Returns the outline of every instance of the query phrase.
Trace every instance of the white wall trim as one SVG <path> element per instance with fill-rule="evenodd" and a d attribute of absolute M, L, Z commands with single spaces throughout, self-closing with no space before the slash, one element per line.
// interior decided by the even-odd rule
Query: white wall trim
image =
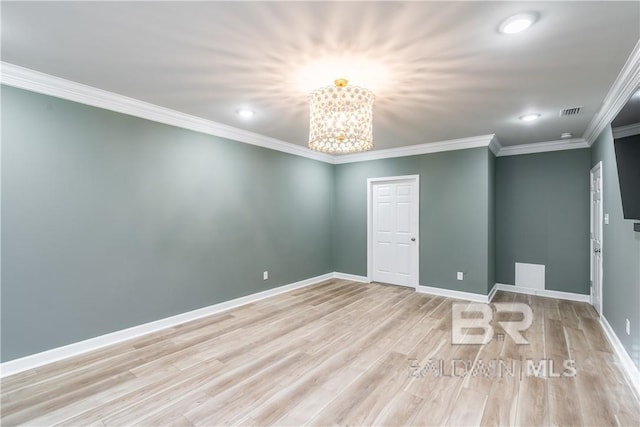
<path fill-rule="evenodd" d="M 590 247 L 589 251 L 590 265 L 590 289 L 589 302 L 600 315 L 602 314 L 603 300 L 603 282 L 604 278 L 603 271 L 603 257 L 599 255 L 599 261 L 597 265 L 599 272 L 600 279 L 598 283 L 594 284 L 594 238 L 594 225 L 598 228 L 600 239 L 600 248 L 604 247 L 604 227 L 603 223 L 604 207 L 604 187 L 603 162 L 601 160 L 591 168 L 589 177 L 590 197 L 590 232 L 589 237 Z M 600 177 L 598 190 L 601 198 L 598 211 L 599 221 L 594 221 L 594 217 L 593 176 L 596 171 L 599 171 Z M 594 285 L 595 285 L 598 296 L 598 304 L 594 306 Z"/>
<path fill-rule="evenodd" d="M 490 144 L 493 135 L 466 138 L 360 153 L 335 156 L 310 150 L 305 146 L 291 143 L 191 115 L 90 86 L 68 80 L 5 62 L 0 62 L 0 80 L 2 84 L 88 105 L 194 131 L 312 159 L 332 164 L 337 164 L 421 154 L 486 146 Z"/>
<path fill-rule="evenodd" d="M 338 279 L 350 281 L 366 283 L 370 283 L 371 281 L 368 277 L 350 274 L 337 272 L 333 272 L 333 278 Z"/>
<path fill-rule="evenodd" d="M 614 138 L 617 139 L 640 134 L 640 123 L 636 123 L 632 124 L 618 127 L 612 129 Z"/>
<path fill-rule="evenodd" d="M 489 303 L 492 301 L 496 294 L 498 290 L 497 288 L 497 284 L 494 284 L 487 297 Z"/>
<path fill-rule="evenodd" d="M 481 147 L 488 147 L 496 156 L 502 156 L 535 153 L 588 147 L 593 142 L 588 139 L 578 139 L 542 142 L 513 146 L 502 147 L 499 141 L 494 134 L 483 135 L 373 151 L 343 155 L 332 155 L 316 152 L 304 146 L 276 139 L 153 104 L 47 74 L 5 62 L 0 62 L 0 83 L 10 86 L 60 98 L 169 125 L 299 156 L 332 164 L 340 164 L 416 155 Z M 616 84 L 625 88 L 640 78 L 632 75 L 632 69 L 635 63 L 636 75 L 640 66 L 635 62 L 640 62 L 640 48 L 636 45 L 636 49 L 630 58 L 620 75 L 627 79 Z M 618 95 L 623 101 L 621 107 L 631 94 Z M 618 107 L 606 124 L 620 111 Z M 614 92 L 615 84 L 610 93 Z"/>
<path fill-rule="evenodd" d="M 384 159 L 417 155 L 447 151 L 457 150 L 489 146 L 494 136 L 494 134 L 478 136 L 465 138 L 427 143 L 387 149 L 377 150 L 362 153 L 358 153 L 335 156 L 334 163 L 339 164 Z"/>
<path fill-rule="evenodd" d="M 517 287 L 513 285 L 495 283 L 494 289 L 501 291 L 525 294 L 566 300 L 590 303 L 590 295 L 544 289 L 544 290 L 521 287 Z"/>
<path fill-rule="evenodd" d="M 631 358 L 624 347 L 607 320 L 604 316 L 600 316 L 600 321 L 606 336 L 614 350 L 620 361 L 623 372 L 630 386 L 634 391 L 638 400 L 640 400 L 640 371 Z"/>
<path fill-rule="evenodd" d="M 496 135 L 494 135 L 489 143 L 489 148 L 493 153 L 493 154 L 497 156 L 502 148 L 502 146 L 499 141 Z"/>
<path fill-rule="evenodd" d="M 79 83 L 42 73 L 2 61 L 0 75 L 2 84 L 64 99 L 157 122 L 228 139 L 325 162 L 333 164 L 334 156 L 313 151 L 303 146 L 287 142 L 184 113 Z"/>
<path fill-rule="evenodd" d="M 600 134 L 612 121 L 640 85 L 640 39 L 636 44 L 633 50 L 606 96 L 601 107 L 589 124 L 583 136 L 583 137 L 591 146 Z"/>
<path fill-rule="evenodd" d="M 58 361 L 76 356 L 111 345 L 174 326 L 226 311 L 244 305 L 287 292 L 319 283 L 333 278 L 358 282 L 369 283 L 368 277 L 338 272 L 332 272 L 286 285 L 227 301 L 166 318 L 110 333 L 89 339 L 9 361 L 0 364 L 0 378 L 2 378 Z M 490 303 L 498 290 L 509 292 L 524 293 L 583 302 L 588 302 L 589 296 L 556 291 L 542 291 L 530 289 L 528 293 L 526 288 L 518 288 L 514 286 L 496 283 L 488 295 L 477 294 L 473 293 L 420 285 L 415 289 L 419 293 L 454 298 L 475 302 Z M 636 384 L 636 392 L 640 399 L 640 373 L 605 318 L 601 316 L 601 322 L 608 338 L 621 361 L 624 371 L 632 385 Z"/>
<path fill-rule="evenodd" d="M 537 153 L 556 151 L 575 149 L 588 148 L 589 144 L 583 139 L 579 138 L 574 139 L 550 141 L 501 147 L 497 155 L 498 157 L 517 155 Z"/>
<path fill-rule="evenodd" d="M 475 302 L 487 303 L 490 302 L 487 295 L 478 294 L 474 293 L 455 290 L 445 289 L 443 288 L 420 285 L 416 289 L 417 292 L 426 294 L 460 299 Z"/>
<path fill-rule="evenodd" d="M 600 316 L 600 321 L 606 336 L 620 361 L 623 372 L 629 384 L 636 394 L 636 398 L 640 401 L 640 371 L 631 358 L 620 341 L 612 328 L 604 316 Z M 542 291 L 533 289 L 520 288 L 510 285 L 496 283 L 490 294 L 489 303 L 497 290 L 511 292 L 528 294 L 589 303 L 590 296 L 586 295 L 556 291 L 546 290 Z"/>
<path fill-rule="evenodd" d="M 293 290 L 316 284 L 334 278 L 338 273 L 329 273 L 286 285 L 194 310 L 129 328 L 121 330 L 49 350 L 9 361 L 0 364 L 0 377 L 4 377 L 78 355 L 164 329 L 215 314 Z"/>

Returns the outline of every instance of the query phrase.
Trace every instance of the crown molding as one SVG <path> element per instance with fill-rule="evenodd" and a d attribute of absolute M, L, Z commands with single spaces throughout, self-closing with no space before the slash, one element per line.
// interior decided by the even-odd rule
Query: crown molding
<path fill-rule="evenodd" d="M 6 85 L 64 99 L 133 116 L 202 133 L 228 139 L 329 163 L 333 163 L 333 156 L 313 151 L 305 147 L 194 116 L 104 90 L 46 74 L 5 62 L 1 62 L 0 82 Z"/>
<path fill-rule="evenodd" d="M 612 129 L 614 139 L 617 139 L 626 137 L 640 134 L 640 123 L 636 123 L 632 124 L 618 127 Z"/>
<path fill-rule="evenodd" d="M 635 91 L 640 87 L 640 39 L 636 44 L 632 52 L 605 98 L 601 107 L 588 126 L 583 136 L 584 140 L 588 142 L 589 146 L 593 144 L 602 131 L 609 125 Z"/>
<path fill-rule="evenodd" d="M 575 149 L 588 148 L 590 145 L 583 139 L 578 138 L 574 139 L 550 141 L 502 147 L 497 154 L 498 157 L 517 155 L 537 153 L 556 151 Z"/>
<path fill-rule="evenodd" d="M 334 164 L 340 164 L 358 162 L 409 156 L 440 152 L 489 146 L 494 134 L 450 140 L 387 149 L 371 151 L 361 153 L 347 154 L 335 157 Z"/>
<path fill-rule="evenodd" d="M 497 156 L 503 156 L 536 153 L 589 147 L 593 141 L 586 139 L 577 139 L 543 142 L 503 147 L 496 136 L 492 134 L 358 153 L 342 155 L 332 155 L 316 152 L 305 147 L 198 117 L 79 83 L 46 74 L 5 62 L 0 62 L 0 83 L 11 86 L 153 121 L 194 131 L 332 164 L 340 164 L 409 156 L 481 147 L 487 147 Z M 639 43 L 607 96 L 612 101 L 604 101 L 608 105 L 623 105 L 636 87 L 640 85 L 640 43 Z M 585 135 L 590 132 L 596 137 L 612 118 L 596 120 L 596 116 Z M 591 130 L 593 123 L 604 120 L 605 125 L 598 131 Z M 611 116 L 616 115 L 618 110 L 611 110 Z M 597 116 L 602 116 L 604 109 Z"/>
<path fill-rule="evenodd" d="M 396 157 L 485 146 L 489 145 L 493 135 L 465 138 L 390 149 L 336 156 L 313 151 L 304 146 L 298 145 L 180 112 L 132 98 L 54 76 L 5 62 L 0 62 L 0 83 L 22 89 L 129 115 L 206 134 L 228 139 L 333 164 L 337 164 Z"/>
<path fill-rule="evenodd" d="M 496 156 L 498 156 L 503 147 L 502 146 L 499 141 L 496 135 L 494 135 L 489 143 L 489 148 L 493 153 Z"/>

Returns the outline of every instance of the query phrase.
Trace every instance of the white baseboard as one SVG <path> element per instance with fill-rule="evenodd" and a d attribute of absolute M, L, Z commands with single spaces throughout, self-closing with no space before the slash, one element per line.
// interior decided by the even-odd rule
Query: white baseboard
<path fill-rule="evenodd" d="M 600 316 L 600 322 L 610 343 L 619 359 L 621 363 L 624 373 L 629 384 L 636 394 L 636 398 L 640 401 L 640 371 L 627 352 L 612 328 L 604 316 Z"/>
<path fill-rule="evenodd" d="M 333 272 L 286 285 L 227 301 L 184 313 L 114 332 L 9 361 L 0 364 L 0 377 L 4 377 L 88 352 L 174 326 L 228 310 L 286 292 L 319 283 L 332 278 L 367 283 L 371 282 L 367 277 L 337 272 Z M 488 296 L 468 292 L 418 285 L 416 292 L 471 301 L 489 303 L 497 290 L 526 293 L 557 298 L 588 302 L 590 296 L 554 291 L 542 291 L 501 284 L 495 284 Z"/>
<path fill-rule="evenodd" d="M 489 300 L 487 295 L 478 294 L 467 292 L 434 287 L 419 285 L 416 289 L 417 293 L 422 293 L 439 296 L 461 299 L 475 302 L 479 302 L 488 303 Z"/>
<path fill-rule="evenodd" d="M 350 274 L 337 272 L 333 272 L 333 278 L 345 280 L 358 282 L 369 283 L 371 282 L 368 277 Z"/>
<path fill-rule="evenodd" d="M 495 296 L 496 292 L 498 291 L 497 284 L 494 284 L 494 285 L 490 291 L 487 297 L 489 303 L 490 302 L 491 302 Z"/>
<path fill-rule="evenodd" d="M 496 283 L 494 287 L 495 291 L 502 291 L 547 297 L 566 300 L 590 303 L 590 295 L 579 294 L 545 289 L 544 290 L 527 288 L 505 284 Z M 492 290 L 492 292 L 496 292 Z"/>
<path fill-rule="evenodd" d="M 68 358 L 154 332 L 211 315 L 296 289 L 312 285 L 336 277 L 336 273 L 329 273 L 307 279 L 220 303 L 173 316 L 85 340 L 9 361 L 0 364 L 0 377 L 4 377 Z"/>

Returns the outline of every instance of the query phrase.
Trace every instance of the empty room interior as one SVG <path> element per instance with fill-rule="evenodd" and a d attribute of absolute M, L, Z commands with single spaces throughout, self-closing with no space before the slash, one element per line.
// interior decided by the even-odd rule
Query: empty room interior
<path fill-rule="evenodd" d="M 1 1 L 0 424 L 8 426 L 355 426 L 640 426 L 640 1 L 415 2 L 339 1 Z"/>

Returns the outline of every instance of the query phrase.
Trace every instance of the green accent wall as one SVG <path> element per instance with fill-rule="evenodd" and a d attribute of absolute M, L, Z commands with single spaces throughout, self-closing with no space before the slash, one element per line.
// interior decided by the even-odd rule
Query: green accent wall
<path fill-rule="evenodd" d="M 497 157 L 496 165 L 496 282 L 506 284 L 515 285 L 515 262 L 545 264 L 546 289 L 589 295 L 590 289 L 590 250 L 589 231 L 590 193 L 589 174 L 591 161 L 589 148 L 511 156 Z"/>
<path fill-rule="evenodd" d="M 607 127 L 596 140 L 591 149 L 591 165 L 594 166 L 602 160 L 603 198 L 603 212 L 609 214 L 609 224 L 603 225 L 603 314 L 636 365 L 640 367 L 640 233 L 633 231 L 633 224 L 638 221 L 624 219 L 614 146 L 614 141 L 610 127 Z M 627 335 L 625 330 L 627 317 L 630 321 L 631 334 Z"/>
<path fill-rule="evenodd" d="M 488 226 L 487 230 L 488 248 L 488 268 L 487 295 L 491 291 L 496 281 L 496 209 L 496 158 L 492 151 L 487 150 L 488 160 L 488 168 L 487 172 L 488 176 Z"/>
<path fill-rule="evenodd" d="M 547 289 L 589 294 L 589 171 L 593 162 L 604 160 L 605 208 L 613 222 L 605 228 L 605 314 L 628 350 L 640 348 L 640 315 L 634 302 L 640 301 L 640 233 L 632 233 L 632 221 L 623 221 L 611 133 L 601 135 L 593 149 L 574 150 L 496 158 L 487 147 L 335 165 L 244 144 L 14 88 L 2 86 L 2 237 L 1 357 L 2 362 L 334 271 L 367 276 L 367 178 L 418 174 L 420 178 L 420 285 L 486 295 L 496 282 L 513 284 L 515 261 L 546 264 Z M 632 319 L 633 338 L 624 333 L 624 318 Z M 456 271 L 466 272 L 464 281 L 456 281 Z M 262 271 L 269 270 L 269 280 L 262 281 Z"/>
<path fill-rule="evenodd" d="M 1 359 L 5 361 L 334 271 L 331 254 L 334 177 L 333 165 L 194 132 L 35 93 L 2 86 L 2 238 Z M 262 281 L 262 271 L 269 270 L 269 280 Z"/>
<path fill-rule="evenodd" d="M 487 147 L 335 165 L 335 227 L 333 233 L 334 266 L 338 272 L 367 276 L 367 178 L 420 174 L 420 284 L 423 285 L 486 295 L 493 283 L 489 283 L 491 269 L 489 227 L 490 204 L 492 188 L 490 182 L 490 160 L 493 156 Z M 461 282 L 456 280 L 456 271 L 465 271 L 465 279 Z"/>

